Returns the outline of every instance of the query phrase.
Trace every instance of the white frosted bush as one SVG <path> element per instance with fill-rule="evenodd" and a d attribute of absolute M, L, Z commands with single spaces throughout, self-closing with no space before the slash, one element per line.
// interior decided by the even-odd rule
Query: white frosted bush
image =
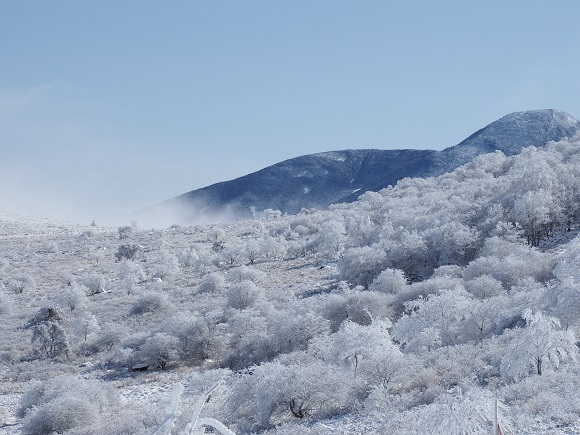
<path fill-rule="evenodd" d="M 86 380 L 71 376 L 62 376 L 43 382 L 37 382 L 28 389 L 22 397 L 18 411 L 18 415 L 23 418 L 23 433 L 33 435 L 60 433 L 77 428 L 88 428 L 96 426 L 119 406 L 119 398 L 111 385 L 94 380 Z"/>
<path fill-rule="evenodd" d="M 20 274 L 22 275 L 17 275 L 9 279 L 7 283 L 6 282 L 6 287 L 15 293 L 20 294 L 34 290 L 36 286 L 34 278 L 29 275 Z"/>
<path fill-rule="evenodd" d="M 89 291 L 89 295 L 94 295 L 105 291 L 105 278 L 100 274 L 96 272 L 92 272 L 84 278 L 83 283 Z"/>
<path fill-rule="evenodd" d="M 132 307 L 130 311 L 130 315 L 138 315 L 143 314 L 149 312 L 155 312 L 164 310 L 168 308 L 170 304 L 168 298 L 165 294 L 157 292 L 147 292 L 142 294 L 137 301 Z"/>
<path fill-rule="evenodd" d="M 238 283 L 244 281 L 250 281 L 256 284 L 265 279 L 265 274 L 258 270 L 251 267 L 243 266 L 234 268 L 230 272 L 229 281 L 233 283 Z"/>
<path fill-rule="evenodd" d="M 494 296 L 498 296 L 505 293 L 502 283 L 498 280 L 489 275 L 482 275 L 471 280 L 466 282 L 466 288 L 470 293 L 479 298 L 488 298 Z"/>
<path fill-rule="evenodd" d="M 226 282 L 224 277 L 222 273 L 218 272 L 214 272 L 206 275 L 202 278 L 200 283 L 198 287 L 199 292 L 203 293 L 220 294 L 225 290 L 226 286 Z"/>
<path fill-rule="evenodd" d="M 402 290 L 407 284 L 407 280 L 404 274 L 401 270 L 388 268 L 382 271 L 377 278 L 374 279 L 369 288 L 371 290 L 379 292 L 395 294 Z"/>
<path fill-rule="evenodd" d="M 71 312 L 75 310 L 75 308 L 79 307 L 86 303 L 88 290 L 86 287 L 73 283 L 72 285 L 68 286 L 62 288 L 60 293 L 57 298 L 60 305 L 69 308 Z"/>
<path fill-rule="evenodd" d="M 226 293 L 226 298 L 228 307 L 238 309 L 244 309 L 249 307 L 259 300 L 263 295 L 263 290 L 251 281 L 242 281 L 231 286 Z"/>

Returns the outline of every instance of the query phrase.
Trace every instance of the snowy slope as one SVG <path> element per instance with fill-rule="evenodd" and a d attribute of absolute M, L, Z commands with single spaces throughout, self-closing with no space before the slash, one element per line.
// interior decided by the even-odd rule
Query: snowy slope
<path fill-rule="evenodd" d="M 493 154 L 479 157 L 460 169 L 439 177 L 405 180 L 394 187 L 330 209 L 283 216 L 270 213 L 254 219 L 207 226 L 174 226 L 164 230 L 139 229 L 137 225 L 115 229 L 59 224 L 0 212 L 0 434 L 74 433 L 95 435 L 160 433 L 165 416 L 174 415 L 175 428 L 162 433 L 182 433 L 210 386 L 222 381 L 204 405 L 201 418 L 215 418 L 239 434 L 260 433 L 271 435 L 317 434 L 438 433 L 490 433 L 493 398 L 501 400 L 501 421 L 506 433 L 580 434 L 580 356 L 577 345 L 580 334 L 578 283 L 580 279 L 580 201 L 580 140 L 565 141 L 510 157 Z M 127 261 L 116 261 L 127 245 L 141 247 L 143 255 Z M 167 412 L 175 386 L 185 388 L 176 413 Z M 538 222 L 542 222 L 538 246 L 529 246 Z M 342 153 L 326 153 L 326 161 L 341 161 Z M 39 317 L 50 306 L 59 316 Z M 543 373 L 538 373 L 537 356 L 541 356 Z M 146 365 L 147 371 L 129 370 Z"/>

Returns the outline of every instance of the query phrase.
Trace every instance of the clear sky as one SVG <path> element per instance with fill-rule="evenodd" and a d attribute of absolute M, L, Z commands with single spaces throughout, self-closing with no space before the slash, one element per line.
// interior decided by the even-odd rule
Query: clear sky
<path fill-rule="evenodd" d="M 440 149 L 457 144 L 476 130 L 512 111 L 555 107 L 580 118 L 580 0 L 393 1 L 284 0 L 96 1 L 4 1 L 0 3 L 0 210 L 87 221 L 106 215 L 130 212 L 197 188 L 237 177 L 291 157 L 324 151 L 354 148 L 419 148 Z"/>

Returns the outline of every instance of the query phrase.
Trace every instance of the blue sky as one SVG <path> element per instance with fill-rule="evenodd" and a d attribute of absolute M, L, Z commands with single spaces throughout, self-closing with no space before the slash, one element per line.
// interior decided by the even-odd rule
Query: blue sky
<path fill-rule="evenodd" d="M 3 156 L 0 160 L 0 209 L 89 222 L 109 214 L 126 213 L 208 184 L 231 179 L 294 156 L 332 150 L 354 148 L 421 148 L 440 149 L 456 144 L 478 129 L 508 113 L 527 109 L 558 108 L 580 118 L 580 25 L 580 2 L 575 0 L 541 1 L 340 1 L 106 1 L 37 1 L 3 2 L 0 6 L 0 142 Z"/>

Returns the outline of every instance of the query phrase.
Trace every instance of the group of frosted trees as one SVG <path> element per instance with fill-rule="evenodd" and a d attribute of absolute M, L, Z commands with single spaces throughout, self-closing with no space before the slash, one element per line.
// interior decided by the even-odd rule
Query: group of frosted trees
<path fill-rule="evenodd" d="M 166 234 L 122 226 L 108 250 L 91 249 L 87 259 L 97 270 L 64 281 L 54 308 L 42 308 L 27 324 L 37 359 L 74 359 L 74 352 L 106 359 L 106 363 L 120 371 L 140 366 L 168 370 L 178 365 L 198 367 L 209 373 L 219 370 L 227 391 L 223 407 L 216 417 L 243 433 L 351 412 L 380 412 L 385 432 L 404 431 L 405 427 L 427 432 L 449 424 L 479 427 L 482 419 L 478 401 L 498 395 L 512 411 L 512 427 L 525 427 L 530 412 L 564 426 L 578 423 L 578 403 L 563 404 L 561 380 L 568 376 L 577 387 L 577 337 L 580 330 L 580 242 L 567 238 L 579 230 L 580 145 L 573 141 L 526 149 L 519 156 L 507 157 L 498 152 L 477 157 L 473 162 L 438 178 L 402 180 L 397 186 L 362 195 L 356 203 L 335 205 L 324 211 L 304 210 L 293 217 L 267 210 L 254 221 L 194 229 L 174 227 Z M 114 328 L 103 328 L 107 318 L 95 306 L 97 298 L 124 307 Z M 26 293 L 30 281 L 19 275 L 6 282 L 4 293 Z M 305 275 L 303 282 L 289 286 L 275 274 Z M 67 327 L 74 317 L 76 346 L 72 346 Z M 32 420 L 32 411 L 22 410 Z"/>
<path fill-rule="evenodd" d="M 449 387 L 465 381 L 514 383 L 518 385 L 530 377 L 576 369 L 579 302 L 574 266 L 578 250 L 576 241 L 565 246 L 574 254 L 557 255 L 537 248 L 564 242 L 568 233 L 578 228 L 578 179 L 580 148 L 577 143 L 561 142 L 542 149 L 528 148 L 519 156 L 508 158 L 499 153 L 478 157 L 474 162 L 451 173 L 434 179 L 408 179 L 382 192 L 364 194 L 357 203 L 332 206 L 331 211 L 299 216 L 301 232 L 310 242 L 310 254 L 325 259 L 337 258 L 339 277 L 347 287 L 311 303 L 325 308 L 319 311 L 330 324 L 330 336 L 323 334 L 311 340 L 302 354 L 275 358 L 276 365 L 261 365 L 235 383 L 234 397 L 252 397 L 270 412 L 256 421 L 241 402 L 230 402 L 251 428 L 268 425 L 282 409 L 295 418 L 308 413 L 320 416 L 355 404 L 358 399 L 389 407 L 395 402 L 411 405 L 427 404 L 443 393 L 431 390 L 437 382 Z M 336 393 L 313 406 L 319 386 L 306 393 L 275 388 L 283 397 L 258 396 L 262 376 L 283 378 L 282 373 L 293 373 L 294 357 L 303 362 L 312 357 L 311 370 L 303 374 L 308 380 L 290 374 L 290 379 L 300 379 L 300 385 L 323 381 L 328 371 L 352 370 L 352 381 L 331 389 Z M 350 342 L 365 343 L 367 352 L 360 350 L 339 359 L 331 357 L 332 342 L 347 330 L 353 331 L 352 324 L 359 328 Z M 392 343 L 373 354 L 363 331 L 387 319 L 393 323 L 381 336 Z M 397 373 L 397 369 L 407 381 L 440 376 L 438 381 L 430 379 L 417 389 L 409 382 L 388 383 L 378 373 Z M 397 351 L 418 359 L 414 375 L 397 365 Z M 391 359 L 384 371 L 379 370 L 375 357 Z M 375 366 L 375 378 L 370 378 L 368 366 Z M 402 400 L 410 391 L 414 400 Z M 341 348 L 348 349 L 348 342 L 341 342 Z"/>

